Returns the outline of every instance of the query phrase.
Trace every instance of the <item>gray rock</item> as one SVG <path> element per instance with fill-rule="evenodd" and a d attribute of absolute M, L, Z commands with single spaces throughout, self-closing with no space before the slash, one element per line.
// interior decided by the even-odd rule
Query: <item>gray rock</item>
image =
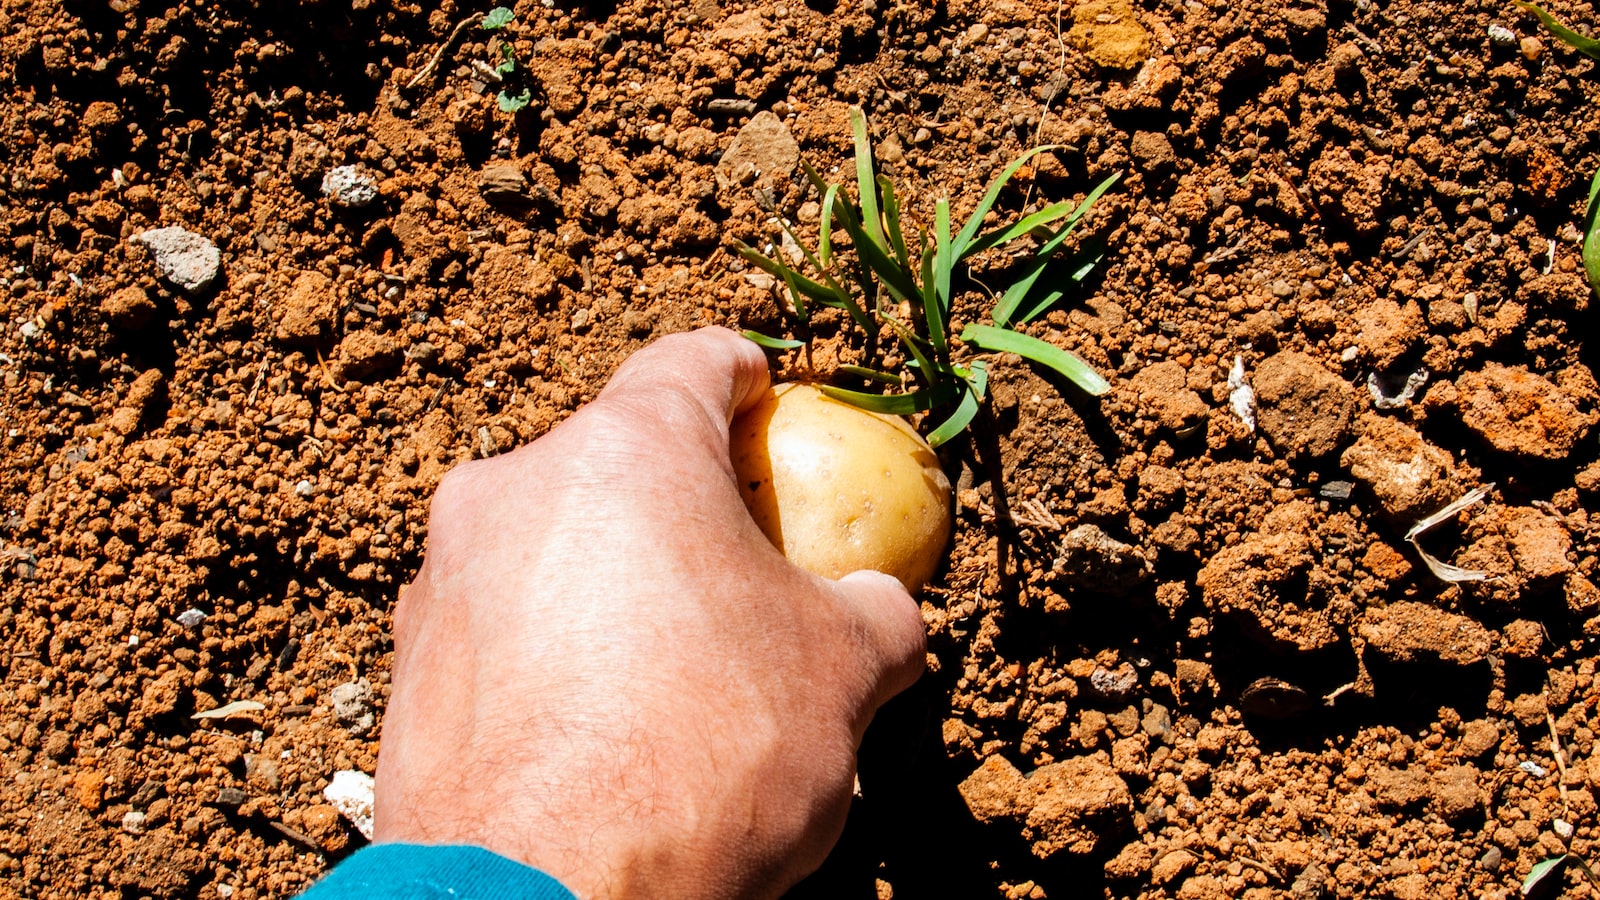
<path fill-rule="evenodd" d="M 370 730 L 375 724 L 375 716 L 369 705 L 373 695 L 370 684 L 364 679 L 338 685 L 329 694 L 335 716 L 350 728 L 351 732 L 358 735 L 363 734 Z"/>
<path fill-rule="evenodd" d="M 1355 487 L 1354 482 L 1343 480 L 1336 480 L 1323 483 L 1319 488 L 1319 494 L 1322 498 L 1331 500 L 1344 501 L 1349 499 Z"/>
<path fill-rule="evenodd" d="M 1496 45 L 1504 47 L 1514 47 L 1519 43 L 1516 33 L 1509 28 L 1499 23 L 1493 23 L 1488 26 L 1487 32 L 1490 39 Z"/>
<path fill-rule="evenodd" d="M 798 143 L 782 120 L 771 111 L 763 111 L 754 116 L 739 132 L 718 163 L 715 170 L 718 181 L 726 187 L 753 183 L 772 183 L 787 177 L 798 167 L 800 156 Z"/>
<path fill-rule="evenodd" d="M 1056 577 L 1070 585 L 1088 590 L 1114 594 L 1123 593 L 1149 579 L 1153 571 L 1150 560 L 1136 547 L 1112 538 L 1096 525 L 1086 524 L 1072 529 L 1063 537 L 1053 571 Z"/>
<path fill-rule="evenodd" d="M 479 189 L 481 194 L 492 202 L 504 202 L 529 199 L 530 193 L 530 186 L 526 177 L 519 167 L 512 165 L 492 165 L 484 168 L 480 174 Z"/>
<path fill-rule="evenodd" d="M 187 293 L 196 294 L 205 290 L 217 279 L 221 269 L 220 251 L 212 241 L 205 237 L 178 226 L 170 226 L 164 228 L 149 230 L 134 236 L 133 241 L 144 245 L 152 251 L 158 271 L 167 280 Z"/>
<path fill-rule="evenodd" d="M 351 208 L 360 208 L 370 205 L 378 199 L 377 183 L 373 177 L 354 165 L 346 165 L 333 168 L 326 173 L 321 184 L 321 193 L 337 205 Z"/>
<path fill-rule="evenodd" d="M 1107 700 L 1123 700 L 1137 688 L 1139 682 L 1137 672 L 1130 664 L 1124 662 L 1114 669 L 1109 669 L 1098 665 L 1089 676 L 1089 690 L 1098 697 Z"/>
<path fill-rule="evenodd" d="M 185 628 L 190 629 L 196 628 L 200 625 L 207 619 L 207 615 L 201 610 L 191 608 L 177 614 L 176 621 Z"/>
<path fill-rule="evenodd" d="M 1153 704 L 1141 720 L 1141 726 L 1146 735 L 1157 740 L 1166 740 L 1170 734 L 1172 729 L 1170 712 L 1167 708 L 1159 704 Z"/>

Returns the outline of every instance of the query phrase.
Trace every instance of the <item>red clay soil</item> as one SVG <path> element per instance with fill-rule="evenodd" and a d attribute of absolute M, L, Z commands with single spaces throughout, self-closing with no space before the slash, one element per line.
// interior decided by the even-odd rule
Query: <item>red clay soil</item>
<path fill-rule="evenodd" d="M 374 769 L 387 686 L 390 607 L 421 559 L 429 494 L 450 465 L 528 443 L 594 395 L 620 360 L 655 336 L 713 323 L 783 332 L 771 279 L 743 264 L 731 241 L 777 242 L 773 209 L 805 226 L 819 214 L 796 160 L 850 172 L 849 104 L 867 109 L 880 163 L 919 224 L 942 194 L 963 217 L 1003 165 L 1037 143 L 1055 144 L 999 200 L 1006 214 L 1082 197 L 1106 175 L 1125 173 L 1082 226 L 1105 260 L 1027 333 L 1080 354 L 1113 382 L 1097 401 L 1010 358 L 993 359 L 993 428 L 943 454 L 960 496 L 951 558 L 923 595 L 930 674 L 886 712 L 862 751 L 862 793 L 839 851 L 794 897 L 1511 898 L 1538 862 L 1566 853 L 1597 862 L 1597 493 L 1595 305 L 1579 256 L 1587 180 L 1600 162 L 1599 71 L 1511 5 L 1420 0 L 1005 0 L 623 3 L 519 0 L 504 31 L 456 26 L 487 6 L 398 0 L 310 0 L 291 11 L 249 0 L 4 0 L 0 9 L 0 402 L 0 897 L 287 898 L 364 840 L 322 795 L 336 771 Z M 1409 540 L 1415 522 L 1483 486 L 1486 497 Z M 1600 31 L 1590 3 L 1554 0 L 1551 10 L 1582 31 Z M 1571 864 L 1543 889 L 1593 893 Z M 987 257 L 975 277 L 1001 286 L 1013 261 Z M 1428 559 L 1485 574 L 1482 580 L 1443 581 Z M 822 318 L 817 353 L 837 351 L 839 322 Z M 989 303 L 976 285 L 957 301 L 969 321 Z M 495 94 L 527 90 L 527 107 L 502 113 Z M 495 85 L 506 41 L 519 66 Z"/>

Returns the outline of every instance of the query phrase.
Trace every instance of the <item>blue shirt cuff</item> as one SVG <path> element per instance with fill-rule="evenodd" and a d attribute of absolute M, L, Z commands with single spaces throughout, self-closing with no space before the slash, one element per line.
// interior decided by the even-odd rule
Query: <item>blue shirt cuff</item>
<path fill-rule="evenodd" d="M 575 896 L 554 878 L 542 872 L 479 847 L 459 845 L 443 846 L 388 843 L 371 845 L 351 855 L 303 895 L 301 900 L 505 900 L 576 900 Z"/>

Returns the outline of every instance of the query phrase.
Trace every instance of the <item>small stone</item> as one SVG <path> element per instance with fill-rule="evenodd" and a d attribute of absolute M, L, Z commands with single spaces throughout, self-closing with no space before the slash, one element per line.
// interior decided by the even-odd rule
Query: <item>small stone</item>
<path fill-rule="evenodd" d="M 1460 495 L 1451 454 L 1425 440 L 1416 428 L 1394 419 L 1367 413 L 1360 421 L 1362 436 L 1342 453 L 1341 460 L 1356 481 L 1367 486 L 1389 516 L 1402 520 L 1420 518 L 1446 505 Z"/>
<path fill-rule="evenodd" d="M 1190 872 L 1199 860 L 1192 852 L 1180 848 L 1167 853 L 1154 863 L 1151 870 L 1152 880 L 1159 884 L 1167 884 Z"/>
<path fill-rule="evenodd" d="M 205 237 L 178 226 L 147 230 L 134 236 L 132 241 L 145 245 L 152 251 L 158 271 L 167 280 L 186 292 L 196 295 L 212 285 L 220 273 L 221 263 L 220 251 L 212 241 Z"/>
<path fill-rule="evenodd" d="M 1512 47 L 1517 45 L 1518 39 L 1514 31 L 1499 23 L 1491 23 L 1487 30 L 1489 39 L 1496 45 L 1502 47 Z"/>
<path fill-rule="evenodd" d="M 1097 666 L 1090 675 L 1088 680 L 1090 689 L 1093 693 L 1106 700 L 1123 700 L 1138 687 L 1138 674 L 1130 664 L 1124 662 L 1114 669 L 1108 669 L 1103 666 Z"/>
<path fill-rule="evenodd" d="M 715 173 L 719 183 L 726 187 L 743 183 L 747 173 L 749 180 L 770 183 L 781 183 L 798 167 L 800 158 L 799 146 L 786 124 L 770 111 L 763 111 L 755 116 L 741 129 L 718 162 Z"/>
<path fill-rule="evenodd" d="M 1462 733 L 1457 745 L 1457 754 L 1464 759 L 1476 759 L 1482 757 L 1498 746 L 1501 736 L 1498 728 L 1491 720 L 1479 719 L 1466 722 L 1462 727 Z"/>
<path fill-rule="evenodd" d="M 226 787 L 219 790 L 215 802 L 218 806 L 237 807 L 246 802 L 248 796 L 242 789 L 231 787 Z"/>
<path fill-rule="evenodd" d="M 1148 580 L 1153 572 L 1152 564 L 1138 548 L 1112 538 L 1096 525 L 1086 524 L 1072 529 L 1063 537 L 1052 573 L 1067 584 L 1087 590 L 1115 594 L 1124 593 Z"/>
<path fill-rule="evenodd" d="M 1345 501 L 1349 499 L 1355 487 L 1352 481 L 1337 480 L 1323 483 L 1319 488 L 1319 495 L 1325 499 L 1340 501 Z"/>
<path fill-rule="evenodd" d="M 486 167 L 480 174 L 479 191 L 490 202 L 525 199 L 529 196 L 529 183 L 526 177 L 518 167 L 513 165 L 495 165 Z"/>
<path fill-rule="evenodd" d="M 348 845 L 348 836 L 341 823 L 339 811 L 330 804 L 314 804 L 301 811 L 300 823 L 306 835 L 328 852 L 336 852 Z"/>
<path fill-rule="evenodd" d="M 1543 49 L 1543 44 L 1538 38 L 1530 36 L 1522 38 L 1519 44 L 1520 51 L 1524 58 L 1530 62 L 1536 61 L 1542 53 Z"/>
<path fill-rule="evenodd" d="M 348 726 L 355 735 L 363 734 L 371 729 L 375 723 L 375 717 L 369 705 L 372 695 L 371 687 L 366 679 L 341 684 L 332 689 L 329 696 L 336 717 Z"/>
<path fill-rule="evenodd" d="M 126 833 L 132 835 L 139 835 L 145 831 L 146 819 L 146 813 L 138 810 L 130 810 L 121 819 L 121 829 Z"/>
<path fill-rule="evenodd" d="M 335 773 L 327 787 L 323 791 L 323 798 L 349 821 L 368 841 L 373 837 L 374 779 L 365 773 L 355 770 L 344 770 Z"/>
<path fill-rule="evenodd" d="M 329 170 L 321 182 L 321 193 L 337 205 L 350 208 L 359 208 L 367 206 L 376 201 L 379 196 L 375 179 L 355 165 L 342 165 Z"/>
<path fill-rule="evenodd" d="M 1240 692 L 1239 703 L 1241 710 L 1246 713 L 1271 719 L 1288 719 L 1302 714 L 1315 707 L 1312 697 L 1303 689 L 1283 680 L 1271 677 L 1261 677 L 1250 683 Z"/>
<path fill-rule="evenodd" d="M 1141 720 L 1141 728 L 1147 736 L 1157 740 L 1165 740 L 1171 732 L 1171 718 L 1169 710 L 1160 704 L 1154 704 L 1145 714 Z"/>
<path fill-rule="evenodd" d="M 193 629 L 198 627 L 208 618 L 207 614 L 198 609 L 191 608 L 182 612 L 177 615 L 176 620 L 180 625 L 187 629 Z"/>
<path fill-rule="evenodd" d="M 1385 606 L 1369 609 L 1357 623 L 1356 631 L 1366 642 L 1368 649 L 1385 660 L 1407 663 L 1418 659 L 1433 660 L 1463 666 L 1473 665 L 1487 658 L 1494 647 L 1492 635 L 1483 625 L 1471 618 L 1416 601 L 1398 601 Z"/>
<path fill-rule="evenodd" d="M 1084 0 L 1075 5 L 1072 12 L 1073 25 L 1066 37 L 1067 41 L 1086 55 L 1097 65 L 1112 69 L 1132 70 L 1142 65 L 1149 55 L 1152 41 L 1148 32 L 1140 22 L 1132 3 L 1127 0 Z"/>
<path fill-rule="evenodd" d="M 1504 854 L 1500 847 L 1496 846 L 1490 846 L 1478 860 L 1478 865 L 1485 870 L 1492 872 L 1498 871 L 1503 862 Z"/>
<path fill-rule="evenodd" d="M 252 753 L 244 756 L 245 777 L 253 785 L 266 793 L 276 793 L 281 787 L 281 777 L 277 761 L 268 755 Z"/>

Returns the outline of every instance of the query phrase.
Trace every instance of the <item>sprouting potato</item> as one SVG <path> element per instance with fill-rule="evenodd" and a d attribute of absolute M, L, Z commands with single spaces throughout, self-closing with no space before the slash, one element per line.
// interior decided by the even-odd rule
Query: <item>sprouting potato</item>
<path fill-rule="evenodd" d="M 858 569 L 875 569 L 894 576 L 913 594 L 925 584 L 938 565 L 951 532 L 951 485 L 931 448 L 902 418 L 869 412 L 830 398 L 810 384 L 780 384 L 733 422 L 731 436 L 732 459 L 742 496 L 756 523 L 789 560 L 815 574 L 835 579 Z"/>

